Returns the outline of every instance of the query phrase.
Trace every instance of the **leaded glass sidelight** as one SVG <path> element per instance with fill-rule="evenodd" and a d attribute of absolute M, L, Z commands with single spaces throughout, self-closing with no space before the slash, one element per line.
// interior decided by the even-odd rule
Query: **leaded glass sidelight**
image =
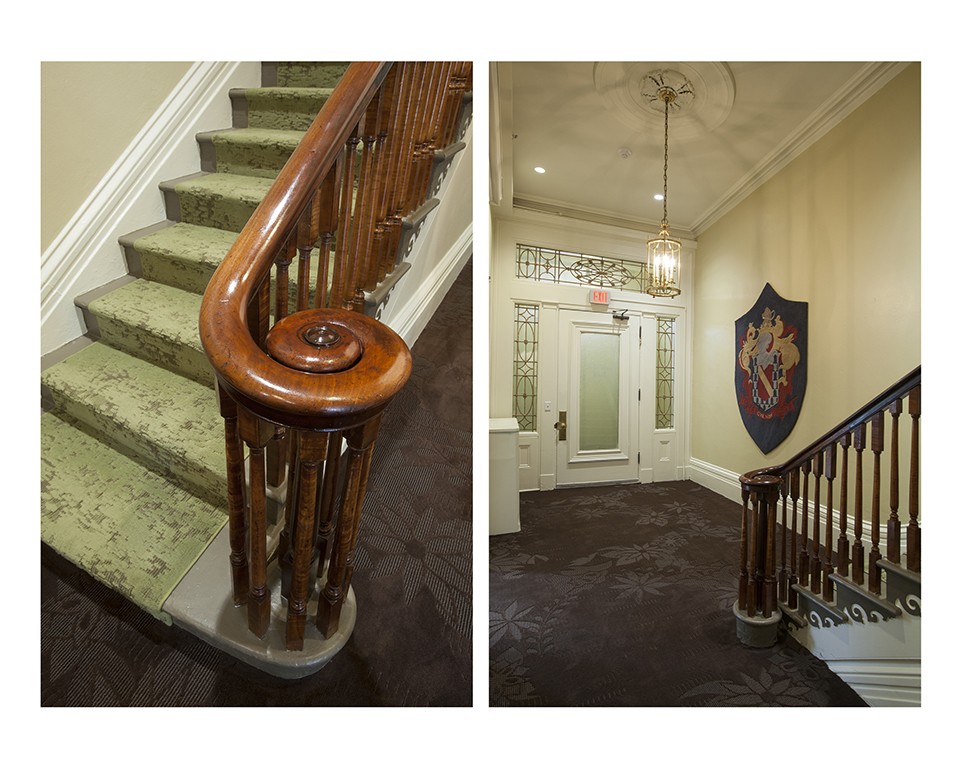
<path fill-rule="evenodd" d="M 536 421 L 537 379 L 538 371 L 537 366 L 539 306 L 534 304 L 515 304 L 514 362 L 513 415 L 518 420 L 520 431 L 536 431 L 537 427 Z"/>
<path fill-rule="evenodd" d="M 657 316 L 656 363 L 656 409 L 655 420 L 657 429 L 670 429 L 674 427 L 674 407 L 675 333 L 676 319 L 671 317 L 663 317 Z"/>
<path fill-rule="evenodd" d="M 551 283 L 615 289 L 633 292 L 645 292 L 647 288 L 647 265 L 643 263 L 518 244 L 517 249 L 516 278 Z"/>

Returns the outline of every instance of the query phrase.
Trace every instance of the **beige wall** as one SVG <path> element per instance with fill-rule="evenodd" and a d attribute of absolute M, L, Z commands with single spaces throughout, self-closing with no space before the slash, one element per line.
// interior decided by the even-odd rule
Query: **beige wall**
<path fill-rule="evenodd" d="M 193 62 L 42 62 L 41 67 L 41 252 L 47 248 L 190 68 Z"/>
<path fill-rule="evenodd" d="M 736 474 L 785 461 L 920 363 L 920 65 L 914 63 L 810 148 L 698 238 L 693 337 L 691 457 Z M 753 305 L 767 281 L 783 298 L 809 302 L 808 385 L 799 420 L 787 440 L 765 457 L 750 439 L 740 419 L 734 388 L 734 322 Z"/>

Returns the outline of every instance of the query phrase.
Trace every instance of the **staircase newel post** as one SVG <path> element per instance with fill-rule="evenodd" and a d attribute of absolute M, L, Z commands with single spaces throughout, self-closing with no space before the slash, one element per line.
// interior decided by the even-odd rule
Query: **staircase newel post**
<path fill-rule="evenodd" d="M 776 641 L 781 612 L 777 606 L 776 593 L 775 535 L 777 499 L 780 491 L 780 478 L 772 475 L 750 473 L 740 478 L 744 503 L 743 510 L 744 525 L 741 537 L 741 564 L 745 563 L 746 522 L 748 518 L 747 498 L 753 502 L 753 531 L 750 549 L 754 562 L 746 564 L 747 577 L 753 576 L 753 583 L 747 585 L 746 612 L 739 603 L 732 608 L 736 618 L 738 638 L 746 645 L 754 647 L 771 647 Z"/>
<path fill-rule="evenodd" d="M 907 529 L 907 568 L 912 571 L 919 571 L 921 560 L 921 539 L 918 521 L 919 509 L 919 473 L 920 449 L 919 436 L 921 387 L 918 385 L 909 392 L 908 409 L 912 419 L 910 476 L 909 489 L 909 511 L 910 519 Z"/>

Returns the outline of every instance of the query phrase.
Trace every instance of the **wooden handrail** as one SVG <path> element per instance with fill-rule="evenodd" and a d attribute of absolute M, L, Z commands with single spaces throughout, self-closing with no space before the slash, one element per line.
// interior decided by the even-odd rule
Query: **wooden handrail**
<path fill-rule="evenodd" d="M 802 450 L 789 460 L 777 466 L 753 470 L 743 475 L 741 479 L 762 475 L 771 475 L 782 477 L 805 463 L 859 425 L 865 423 L 894 400 L 904 397 L 913 389 L 921 384 L 921 367 L 919 366 L 862 407 L 840 424 Z"/>
<path fill-rule="evenodd" d="M 237 402 L 267 420 L 296 427 L 330 429 L 339 427 L 338 419 L 365 412 L 371 419 L 390 398 L 381 392 L 359 392 L 350 377 L 323 377 L 290 368 L 272 359 L 253 338 L 248 327 L 248 306 L 269 273 L 275 259 L 325 176 L 329 173 L 349 136 L 389 71 L 389 62 L 352 64 L 265 196 L 208 284 L 200 311 L 200 337 L 206 353 L 216 373 L 218 382 Z M 398 370 L 388 379 L 397 380 Z"/>

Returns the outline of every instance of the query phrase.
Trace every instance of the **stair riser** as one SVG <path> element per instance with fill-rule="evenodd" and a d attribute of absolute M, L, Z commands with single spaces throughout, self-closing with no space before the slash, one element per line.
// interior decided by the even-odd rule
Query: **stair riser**
<path fill-rule="evenodd" d="M 310 87 L 333 88 L 349 67 L 350 62 L 278 62 L 272 68 L 272 80 L 268 81 L 270 68 L 264 62 L 264 85 L 275 84 L 284 87 Z"/>
<path fill-rule="evenodd" d="M 280 89 L 248 89 L 245 94 L 247 109 L 247 126 L 253 128 L 264 128 L 295 131 L 304 131 L 308 129 L 330 95 L 331 91 L 327 89 L 313 92 L 285 92 Z"/>
<path fill-rule="evenodd" d="M 98 317 L 98 322 L 102 342 L 114 348 L 161 367 L 209 387 L 214 387 L 214 373 L 201 346 L 195 346 L 176 339 L 164 338 L 138 327 L 112 318 Z"/>
<path fill-rule="evenodd" d="M 263 198 L 253 198 L 249 196 L 226 196 L 213 193 L 205 189 L 186 185 L 177 188 L 177 196 L 179 200 L 179 220 L 193 225 L 212 227 L 222 230 L 239 233 Z"/>
<path fill-rule="evenodd" d="M 156 474 L 173 480 L 192 494 L 214 505 L 222 505 L 226 495 L 226 474 L 218 475 L 207 467 L 198 466 L 175 452 L 153 443 L 137 430 L 137 425 L 125 422 L 114 415 L 98 411 L 84 402 L 71 399 L 63 392 L 51 387 L 56 412 L 66 420 L 73 422 L 111 448 L 143 465 Z"/>

